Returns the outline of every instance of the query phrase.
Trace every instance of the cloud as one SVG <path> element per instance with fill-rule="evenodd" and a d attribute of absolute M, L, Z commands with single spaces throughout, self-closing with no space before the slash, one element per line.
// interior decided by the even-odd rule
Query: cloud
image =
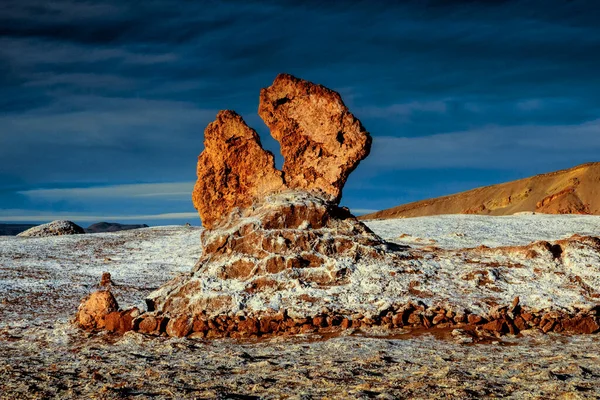
<path fill-rule="evenodd" d="M 377 155 L 365 161 L 371 168 L 410 169 L 477 168 L 512 169 L 524 168 L 528 166 L 543 166 L 551 169 L 555 166 L 567 166 L 590 161 L 596 161 L 600 152 L 600 119 L 580 125 L 545 126 L 525 126 L 489 127 L 460 132 L 417 137 L 379 137 L 374 139 L 372 153 Z"/>
<path fill-rule="evenodd" d="M 0 217 L 0 221 L 5 222 L 46 222 L 56 220 L 67 220 L 88 222 L 107 221 L 157 221 L 180 220 L 191 220 L 195 222 L 198 218 L 198 214 L 193 212 L 183 213 L 169 213 L 145 215 L 89 215 L 77 213 L 46 213 L 34 214 L 29 210 L 16 210 L 11 209 L 7 210 L 1 210 Z"/>
<path fill-rule="evenodd" d="M 488 181 L 492 169 L 527 171 L 542 168 L 550 170 L 597 158 L 597 120 L 600 110 L 598 70 L 600 33 L 597 16 L 600 9 L 596 3 L 576 1 L 567 2 L 503 1 L 349 2 L 343 8 L 334 2 L 221 1 L 172 3 L 166 0 L 148 2 L 5 0 L 0 7 L 0 193 L 18 184 L 20 189 L 110 186 L 140 182 L 192 182 L 197 157 L 202 149 L 202 131 L 220 109 L 230 108 L 240 112 L 259 133 L 270 150 L 279 151 L 256 112 L 260 87 L 268 86 L 277 73 L 288 72 L 341 91 L 345 101 L 374 137 L 373 152 L 352 176 L 368 176 L 375 185 L 384 183 L 390 171 L 433 171 L 421 185 L 432 187 L 447 180 L 448 169 L 463 168 L 464 182 L 472 169 L 486 168 Z M 187 190 L 165 190 L 164 194 L 136 195 L 132 194 L 106 201 L 106 206 L 120 211 L 128 197 L 137 201 L 122 213 L 154 213 Z M 38 197 L 36 208 L 93 210 L 89 204 L 100 193 L 91 189 L 87 192 L 61 192 Z M 35 197 L 10 194 L 0 200 L 17 208 L 22 198 L 33 203 Z M 359 195 L 352 190 L 345 200 L 359 208 L 372 208 L 370 204 L 351 203 Z M 417 180 L 397 184 L 408 193 Z M 68 199 L 78 194 L 83 199 L 77 205 Z M 378 197 L 383 193 L 375 189 L 369 195 Z"/>
<path fill-rule="evenodd" d="M 158 181 L 179 181 L 183 179 L 193 179 L 197 155 L 202 151 L 202 131 L 213 118 L 217 111 L 201 109 L 190 103 L 174 101 L 128 98 L 110 98 L 80 95 L 57 101 L 53 105 L 17 115 L 0 115 L 0 125 L 4 127 L 0 138 L 0 157 L 4 173 L 17 175 L 40 186 L 57 181 L 76 182 L 94 182 L 135 181 L 154 179 Z"/>
<path fill-rule="evenodd" d="M 17 193 L 38 201 L 43 200 L 53 201 L 62 200 L 87 200 L 92 199 L 105 201 L 109 199 L 115 200 L 119 199 L 140 197 L 183 198 L 187 200 L 191 199 L 191 195 L 195 182 L 180 182 L 176 183 L 161 183 L 139 184 L 115 185 L 98 187 L 76 188 L 34 189 L 17 192 Z"/>
<path fill-rule="evenodd" d="M 406 103 L 393 104 L 385 106 L 370 106 L 357 109 L 357 113 L 364 117 L 382 118 L 405 117 L 405 118 L 417 113 L 427 113 L 442 114 L 447 112 L 447 106 L 446 101 L 413 101 Z"/>

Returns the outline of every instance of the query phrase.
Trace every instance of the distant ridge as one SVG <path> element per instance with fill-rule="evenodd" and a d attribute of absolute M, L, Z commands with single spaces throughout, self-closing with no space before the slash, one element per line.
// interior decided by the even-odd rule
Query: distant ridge
<path fill-rule="evenodd" d="M 116 232 L 124 230 L 129 230 L 150 227 L 145 224 L 130 224 L 128 225 L 116 223 L 103 222 L 99 222 L 91 225 L 85 229 L 85 233 L 97 233 L 112 232 Z"/>
<path fill-rule="evenodd" d="M 542 174 L 510 182 L 478 188 L 456 194 L 411 203 L 364 215 L 358 219 L 386 219 L 449 214 L 509 215 L 521 212 L 534 212 L 552 214 L 589 214 L 600 215 L 600 162 L 582 164 L 573 168 Z"/>

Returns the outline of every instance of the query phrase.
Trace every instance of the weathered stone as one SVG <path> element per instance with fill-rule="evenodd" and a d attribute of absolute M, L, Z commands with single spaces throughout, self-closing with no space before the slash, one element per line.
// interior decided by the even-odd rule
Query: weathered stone
<path fill-rule="evenodd" d="M 103 287 L 108 287 L 113 284 L 111 277 L 111 274 L 108 272 L 103 272 L 101 278 L 100 284 L 99 285 Z"/>
<path fill-rule="evenodd" d="M 275 168 L 273 155 L 262 148 L 259 136 L 255 131 L 246 125 L 241 116 L 232 111 L 221 111 L 214 122 L 208 125 L 205 131 L 204 150 L 198 159 L 197 174 L 198 178 L 192 196 L 194 205 L 198 211 L 204 227 L 210 229 L 222 218 L 226 216 L 236 208 L 246 208 L 263 195 L 280 190 L 283 186 L 282 173 Z"/>
<path fill-rule="evenodd" d="M 238 322 L 238 330 L 242 336 L 246 336 L 256 334 L 260 331 L 259 330 L 260 326 L 255 319 L 251 318 Z"/>
<path fill-rule="evenodd" d="M 501 320 L 494 320 L 492 321 L 482 325 L 482 329 L 495 332 L 503 332 L 505 329 L 505 321 Z"/>
<path fill-rule="evenodd" d="M 105 319 L 105 329 L 111 332 L 115 332 L 123 334 L 133 329 L 133 322 L 134 318 L 139 312 L 138 308 L 134 308 L 134 309 L 122 311 L 118 312 L 119 311 L 112 312 L 107 315 Z"/>
<path fill-rule="evenodd" d="M 185 315 L 180 316 L 169 320 L 166 328 L 166 332 L 169 336 L 176 337 L 184 337 L 191 333 L 192 329 L 192 324 L 189 317 Z"/>
<path fill-rule="evenodd" d="M 592 317 L 575 317 L 562 320 L 562 326 L 565 331 L 575 333 L 591 334 L 600 331 L 600 325 L 597 320 Z"/>
<path fill-rule="evenodd" d="M 107 315 L 118 310 L 118 304 L 115 298 L 110 291 L 102 290 L 93 293 L 81 302 L 76 318 L 76 323 L 81 327 L 85 329 L 101 329 L 105 327 L 105 319 Z"/>
<path fill-rule="evenodd" d="M 473 314 L 469 314 L 468 318 L 468 322 L 471 324 L 478 324 L 482 322 L 483 320 L 484 319 L 480 316 Z"/>
<path fill-rule="evenodd" d="M 525 330 L 529 328 L 529 326 L 525 320 L 520 316 L 518 316 L 514 319 L 514 323 L 516 327 L 517 327 L 519 331 Z"/>
<path fill-rule="evenodd" d="M 289 188 L 315 191 L 336 202 L 340 199 L 343 186 L 350 173 L 355 169 L 359 162 L 370 153 L 371 137 L 358 120 L 352 115 L 344 104 L 339 94 L 323 86 L 314 84 L 287 74 L 279 74 L 270 87 L 261 90 L 259 109 L 259 114 L 271 131 L 272 136 L 279 142 L 284 160 L 283 170 L 286 184 Z"/>
<path fill-rule="evenodd" d="M 153 333 L 158 330 L 159 325 L 158 321 L 154 316 L 150 315 L 148 315 L 140 321 L 138 330 L 142 333 L 146 333 L 148 334 Z"/>

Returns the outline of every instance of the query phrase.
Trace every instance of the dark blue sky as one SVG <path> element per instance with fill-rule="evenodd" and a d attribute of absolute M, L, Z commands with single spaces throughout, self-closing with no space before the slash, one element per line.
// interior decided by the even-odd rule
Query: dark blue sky
<path fill-rule="evenodd" d="M 358 213 L 572 166 L 600 158 L 600 3 L 595 1 L 416 1 L 393 5 L 386 1 L 134 1 L 3 0 L 0 4 L 0 222 L 34 222 L 67 217 L 85 225 L 102 220 L 156 224 L 189 222 L 199 224 L 190 199 L 197 155 L 202 151 L 203 131 L 219 109 L 235 109 L 261 134 L 264 146 L 278 155 L 278 148 L 257 113 L 259 89 L 269 85 L 277 74 L 284 71 L 339 91 L 347 105 L 374 137 L 372 153 L 350 177 L 341 202 Z"/>

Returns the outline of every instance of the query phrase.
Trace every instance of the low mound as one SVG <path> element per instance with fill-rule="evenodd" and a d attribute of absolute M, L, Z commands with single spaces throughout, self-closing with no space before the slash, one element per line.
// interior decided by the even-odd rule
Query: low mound
<path fill-rule="evenodd" d="M 71 221 L 58 220 L 49 223 L 33 227 L 17 235 L 17 236 L 22 237 L 42 237 L 55 236 L 79 234 L 83 234 L 85 233 L 84 229 Z"/>
<path fill-rule="evenodd" d="M 600 163 L 588 163 L 573 168 L 535 176 L 506 183 L 479 188 L 452 195 L 415 202 L 361 216 L 359 219 L 383 219 L 450 214 L 509 215 L 522 212 L 534 212 L 552 214 L 600 214 Z"/>

